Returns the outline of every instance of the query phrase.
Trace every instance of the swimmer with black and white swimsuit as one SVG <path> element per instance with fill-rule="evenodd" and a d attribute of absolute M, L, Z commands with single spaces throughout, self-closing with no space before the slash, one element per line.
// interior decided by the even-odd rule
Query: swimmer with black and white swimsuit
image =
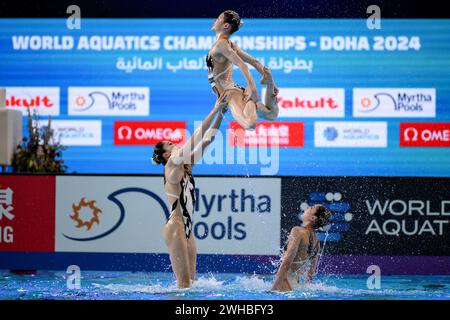
<path fill-rule="evenodd" d="M 206 58 L 206 62 L 208 69 L 208 79 L 214 92 L 219 96 L 227 92 L 230 93 L 229 107 L 235 120 L 245 129 L 253 130 L 256 126 L 258 117 L 268 120 L 273 120 L 277 118 L 279 111 L 277 100 L 278 89 L 275 85 L 270 70 L 262 65 L 260 62 L 242 50 L 228 38 L 236 31 L 237 31 L 242 23 L 238 14 L 230 9 L 220 14 L 218 18 L 214 21 L 211 31 L 215 32 L 217 40 L 208 53 Z M 247 66 L 247 63 L 253 66 L 263 77 L 260 82 L 267 85 L 264 103 L 260 102 L 259 98 L 254 80 Z M 247 87 L 246 89 L 236 84 L 232 78 L 232 74 L 233 64 L 238 66 L 247 82 Z"/>
<path fill-rule="evenodd" d="M 314 231 L 321 228 L 328 224 L 331 217 L 330 211 L 325 207 L 321 205 L 314 205 L 316 206 L 306 208 L 301 216 L 302 222 L 302 227 L 297 226 L 292 228 L 281 262 L 271 290 L 282 291 L 290 291 L 295 289 L 298 285 L 303 276 L 304 282 L 308 283 L 312 281 L 315 275 L 319 257 L 320 243 Z"/>
<path fill-rule="evenodd" d="M 172 268 L 175 274 L 178 288 L 188 288 L 196 278 L 196 246 L 193 231 L 193 214 L 195 202 L 195 182 L 192 173 L 193 166 L 202 156 L 208 145 L 213 141 L 227 108 L 228 96 L 223 94 L 216 102 L 214 107 L 188 141 L 180 146 L 168 141 L 161 141 L 156 144 L 152 158 L 154 163 L 164 165 L 164 187 L 169 203 L 171 211 L 163 230 L 164 239 L 168 247 Z"/>

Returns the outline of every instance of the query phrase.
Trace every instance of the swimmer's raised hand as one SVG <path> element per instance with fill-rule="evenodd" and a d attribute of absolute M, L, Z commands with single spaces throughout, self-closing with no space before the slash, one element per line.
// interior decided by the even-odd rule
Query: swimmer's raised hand
<path fill-rule="evenodd" d="M 222 110 L 222 114 L 223 113 L 227 110 L 227 106 L 229 101 L 229 95 L 226 93 L 222 95 L 216 100 L 216 102 L 214 106 L 214 110 L 217 111 Z"/>

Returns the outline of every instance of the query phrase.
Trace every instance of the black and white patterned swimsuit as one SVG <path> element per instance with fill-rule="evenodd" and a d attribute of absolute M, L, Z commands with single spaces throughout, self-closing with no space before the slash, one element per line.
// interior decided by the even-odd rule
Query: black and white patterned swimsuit
<path fill-rule="evenodd" d="M 191 235 L 193 226 L 193 219 L 192 217 L 194 209 L 195 201 L 195 182 L 191 170 L 185 166 L 184 169 L 185 172 L 180 182 L 181 191 L 179 195 L 172 194 L 166 192 L 167 195 L 176 200 L 172 203 L 171 211 L 168 222 L 175 213 L 178 206 L 179 206 L 182 216 L 184 224 L 185 230 L 186 239 L 189 239 Z M 166 182 L 164 178 L 164 185 Z"/>

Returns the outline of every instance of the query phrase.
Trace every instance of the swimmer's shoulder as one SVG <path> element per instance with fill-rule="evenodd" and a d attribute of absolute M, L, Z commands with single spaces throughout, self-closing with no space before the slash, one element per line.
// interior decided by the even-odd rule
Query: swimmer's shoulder
<path fill-rule="evenodd" d="M 230 40 L 224 39 L 218 39 L 216 43 L 216 47 L 220 50 L 228 50 L 232 49 L 233 44 L 232 43 Z"/>
<path fill-rule="evenodd" d="M 295 226 L 297 227 L 293 227 L 291 232 L 293 236 L 304 237 L 308 236 L 308 230 L 303 227 L 299 226 Z"/>

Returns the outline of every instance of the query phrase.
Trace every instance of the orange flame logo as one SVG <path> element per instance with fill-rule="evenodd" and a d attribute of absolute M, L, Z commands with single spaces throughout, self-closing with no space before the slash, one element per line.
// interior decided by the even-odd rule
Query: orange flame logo
<path fill-rule="evenodd" d="M 99 215 L 102 211 L 94 205 L 96 201 L 94 200 L 87 202 L 86 202 L 84 196 L 80 201 L 78 205 L 74 204 L 72 204 L 73 211 L 73 215 L 69 217 L 76 222 L 77 222 L 76 228 L 79 228 L 86 227 L 89 231 L 94 223 L 99 224 Z M 88 207 L 90 208 L 92 213 L 92 217 L 88 220 L 85 221 L 80 218 L 79 210 L 84 207 Z"/>

